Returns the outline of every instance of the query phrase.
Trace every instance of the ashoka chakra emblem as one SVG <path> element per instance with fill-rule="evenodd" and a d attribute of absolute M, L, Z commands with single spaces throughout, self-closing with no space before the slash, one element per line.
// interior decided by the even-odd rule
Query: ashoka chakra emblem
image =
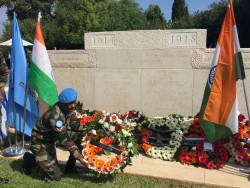
<path fill-rule="evenodd" d="M 214 77 L 216 70 L 217 65 L 213 67 L 212 67 L 209 74 L 209 79 L 208 77 L 209 84 L 213 85 L 212 84 L 214 79 Z"/>

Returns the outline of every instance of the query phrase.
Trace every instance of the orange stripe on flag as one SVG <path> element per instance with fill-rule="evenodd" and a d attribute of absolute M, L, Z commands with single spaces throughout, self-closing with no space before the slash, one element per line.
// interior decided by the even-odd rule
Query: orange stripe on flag
<path fill-rule="evenodd" d="M 232 0 L 229 1 L 230 8 L 229 8 L 231 15 L 232 25 L 236 25 L 236 22 L 234 12 L 232 1 Z"/>
<path fill-rule="evenodd" d="M 220 53 L 215 75 L 214 78 L 211 90 L 205 110 L 203 118 L 205 120 L 222 125 L 225 125 L 236 98 L 236 77 L 235 73 L 234 52 L 233 27 L 235 23 L 234 15 L 232 14 L 232 10 L 230 10 L 232 4 L 228 7 L 224 21 L 222 27 L 218 41 L 218 45 L 220 46 Z"/>
<path fill-rule="evenodd" d="M 40 26 L 40 22 L 38 21 L 36 25 L 36 29 L 35 38 L 41 43 L 45 46 L 45 44 L 42 34 Z"/>

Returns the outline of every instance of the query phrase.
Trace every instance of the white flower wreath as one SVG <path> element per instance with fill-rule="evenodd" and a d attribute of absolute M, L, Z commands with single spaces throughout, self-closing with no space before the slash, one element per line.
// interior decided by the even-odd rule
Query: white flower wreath
<path fill-rule="evenodd" d="M 193 120 L 193 118 L 187 118 L 179 115 L 173 114 L 174 115 L 164 116 L 159 116 L 149 119 L 148 120 L 148 124 L 146 128 L 141 131 L 142 140 L 143 142 L 142 147 L 146 154 L 151 157 L 166 160 L 174 160 L 173 158 L 176 152 L 181 145 L 181 143 L 183 139 L 184 133 L 188 133 L 188 127 L 191 123 Z M 170 132 L 172 131 L 169 142 L 169 146 L 154 146 L 145 142 L 148 138 L 143 138 L 144 136 L 149 137 L 151 134 L 151 132 L 160 131 L 158 130 L 162 130 L 164 131 L 169 130 Z"/>

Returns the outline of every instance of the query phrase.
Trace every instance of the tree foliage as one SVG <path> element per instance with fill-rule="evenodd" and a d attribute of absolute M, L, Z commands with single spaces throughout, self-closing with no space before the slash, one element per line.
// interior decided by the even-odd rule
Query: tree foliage
<path fill-rule="evenodd" d="M 144 29 L 146 21 L 145 16 L 141 9 L 139 9 L 139 5 L 132 0 L 122 0 L 118 1 L 114 0 L 86 0 L 80 1 L 74 0 L 70 1 L 64 0 L 58 0 L 55 7 L 56 15 L 56 19 L 52 21 L 52 27 L 47 28 L 48 37 L 49 41 L 53 41 L 54 45 L 58 48 L 78 49 L 84 47 L 84 33 L 88 32 L 109 31 Z"/>
<path fill-rule="evenodd" d="M 147 29 L 166 29 L 167 27 L 167 22 L 165 18 L 164 17 L 163 12 L 162 14 L 161 10 L 158 5 L 153 5 L 151 4 L 145 12 L 146 13 L 147 25 Z"/>
<path fill-rule="evenodd" d="M 1 0 L 0 7 L 4 6 L 7 7 L 8 20 L 5 25 L 2 41 L 11 38 L 11 34 L 12 14 L 14 10 L 17 13 L 17 17 L 22 36 L 26 40 L 32 42 L 34 38 L 35 27 L 37 19 L 38 11 L 42 11 L 41 25 L 46 45 L 49 50 L 55 47 L 58 49 L 80 49 L 84 48 L 84 33 L 89 32 L 114 31 L 138 30 L 149 29 L 189 29 L 194 28 L 203 29 L 207 29 L 207 47 L 214 46 L 217 42 L 222 23 L 225 15 L 226 8 L 228 4 L 228 0 L 222 0 L 209 6 L 208 10 L 195 12 L 193 15 L 189 15 L 188 8 L 184 0 L 174 0 L 172 8 L 172 19 L 167 22 L 159 6 L 151 4 L 144 12 L 134 0 L 70 0 L 20 0 L 16 1 L 6 0 Z M 241 47 L 250 47 L 250 39 L 248 36 L 250 32 L 250 0 L 234 0 L 234 7 L 237 26 Z"/>
<path fill-rule="evenodd" d="M 12 18 L 13 12 L 14 11 L 19 15 L 18 19 L 21 20 L 33 18 L 37 17 L 37 15 L 39 11 L 44 15 L 54 17 L 54 4 L 55 0 L 18 0 L 14 1 L 10 0 L 1 0 L 0 7 L 4 6 L 7 7 L 7 14 L 9 18 Z"/>
<path fill-rule="evenodd" d="M 188 8 L 185 2 L 185 0 L 174 0 L 174 2 L 172 6 L 172 19 L 170 23 L 169 24 L 169 28 L 172 29 L 187 29 L 192 28 L 192 21 L 188 11 Z"/>
<path fill-rule="evenodd" d="M 113 31 L 124 30 L 124 31 L 128 30 L 145 29 L 146 20 L 145 15 L 142 9 L 138 7 L 140 5 L 133 0 L 122 0 L 118 1 L 112 1 L 108 7 L 108 12 L 106 12 L 107 18 L 106 22 L 108 27 L 104 29 L 106 30 Z"/>
<path fill-rule="evenodd" d="M 7 12 L 10 20 L 12 20 L 12 13 L 14 10 L 17 14 L 18 21 L 33 31 L 32 35 L 25 37 L 28 38 L 33 38 L 36 20 L 39 10 L 42 10 L 42 19 L 41 21 L 43 33 L 47 47 L 52 48 L 57 47 L 57 49 L 80 49 L 84 47 L 84 33 L 88 32 L 107 31 L 129 30 L 144 29 L 146 28 L 146 17 L 144 12 L 134 0 L 119 0 L 121 1 L 113 0 L 73 0 L 69 1 L 65 0 L 45 0 L 41 1 L 33 0 L 22 0 L 14 2 L 8 0 L 4 0 L 0 5 L 8 8 Z M 9 34 L 12 30 L 7 30 L 10 23 L 7 23 L 5 28 L 4 37 L 9 38 Z M 21 31 L 28 30 L 20 26 Z M 33 19 L 34 24 L 30 24 L 32 19 Z M 46 6 L 51 3 L 53 5 Z"/>
<path fill-rule="evenodd" d="M 85 0 L 81 1 L 75 0 L 70 1 L 66 0 L 57 0 L 55 7 L 56 15 L 56 19 L 50 20 L 45 27 L 45 31 L 47 34 L 47 38 L 53 46 L 62 49 L 70 48 L 71 49 L 83 48 L 84 33 L 93 30 L 99 23 L 98 15 L 96 11 L 95 2 L 94 0 Z"/>
<path fill-rule="evenodd" d="M 181 19 L 189 17 L 188 7 L 187 6 L 185 0 L 174 0 L 174 2 L 172 6 L 172 15 L 171 17 L 173 22 L 176 21 L 181 20 Z"/>
<path fill-rule="evenodd" d="M 248 0 L 237 0 L 239 1 L 235 1 L 234 9 L 235 11 L 235 17 L 238 30 L 239 39 L 241 47 L 244 48 L 250 47 L 250 36 L 249 38 L 250 30 L 250 12 L 249 14 L 250 6 L 250 1 Z"/>
<path fill-rule="evenodd" d="M 203 29 L 207 29 L 207 47 L 213 47 L 216 45 L 220 31 L 222 24 L 223 21 L 225 16 L 226 8 L 228 4 L 228 2 L 224 1 L 222 1 L 217 3 L 213 3 L 209 6 L 209 10 L 194 13 L 192 20 L 193 20 L 193 27 L 196 28 Z"/>

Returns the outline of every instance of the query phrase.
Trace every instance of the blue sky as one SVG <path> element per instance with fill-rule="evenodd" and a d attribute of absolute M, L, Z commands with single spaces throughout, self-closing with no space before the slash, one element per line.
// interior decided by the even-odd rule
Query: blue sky
<path fill-rule="evenodd" d="M 143 10 L 147 9 L 150 4 L 158 5 L 163 13 L 164 13 L 164 15 L 167 20 L 171 19 L 172 9 L 172 7 L 174 0 L 134 0 L 139 3 L 141 8 L 145 9 Z M 213 3 L 214 2 L 218 2 L 221 0 L 185 0 L 186 3 L 188 7 L 189 13 L 191 14 L 196 11 L 201 10 L 199 11 L 207 10 L 209 5 Z"/>
<path fill-rule="evenodd" d="M 171 17 L 172 9 L 172 5 L 174 1 L 175 0 L 134 0 L 139 3 L 140 7 L 144 9 L 144 10 L 147 9 L 150 4 L 158 5 L 163 13 L 165 17 L 168 21 Z M 192 13 L 199 10 L 202 11 L 208 9 L 208 6 L 214 2 L 218 2 L 221 0 L 186 0 L 186 3 L 188 6 L 189 13 L 193 14 Z M 2 23 L 6 20 L 5 9 L 1 8 L 0 11 L 0 36 L 2 33 L 3 27 Z"/>

